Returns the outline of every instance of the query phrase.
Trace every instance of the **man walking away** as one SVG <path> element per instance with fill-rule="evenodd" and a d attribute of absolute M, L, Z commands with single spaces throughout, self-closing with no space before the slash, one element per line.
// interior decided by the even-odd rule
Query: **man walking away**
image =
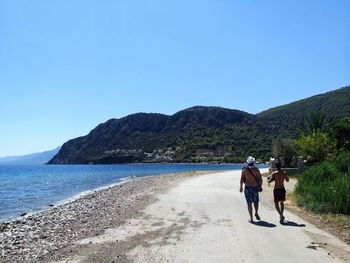
<path fill-rule="evenodd" d="M 252 203 L 254 203 L 255 213 L 256 220 L 260 220 L 260 217 L 258 213 L 259 205 L 259 194 L 262 190 L 261 185 L 262 187 L 262 177 L 258 168 L 254 166 L 255 158 L 250 155 L 247 159 L 248 166 L 243 168 L 242 170 L 240 184 L 240 192 L 243 192 L 243 184 L 245 184 L 244 192 L 250 218 L 249 222 L 253 223 L 253 217 L 252 213 L 253 213 Z"/>
<path fill-rule="evenodd" d="M 274 197 L 275 207 L 280 216 L 280 223 L 283 224 L 285 218 L 283 214 L 284 210 L 284 204 L 286 193 L 286 191 L 284 185 L 284 180 L 289 181 L 289 179 L 286 173 L 281 170 L 281 163 L 276 163 L 276 165 L 277 171 L 275 171 L 268 177 L 268 181 L 269 183 L 275 181 L 274 192 L 273 190 Z"/>

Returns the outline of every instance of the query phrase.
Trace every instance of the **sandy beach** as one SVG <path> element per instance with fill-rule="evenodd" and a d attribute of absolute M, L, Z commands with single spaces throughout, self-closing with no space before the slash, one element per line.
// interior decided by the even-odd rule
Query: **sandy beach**
<path fill-rule="evenodd" d="M 350 247 L 339 239 L 307 222 L 289 211 L 285 211 L 287 225 L 280 225 L 270 197 L 271 191 L 266 184 L 261 199 L 260 215 L 263 219 L 255 224 L 247 223 L 248 216 L 243 195 L 238 191 L 239 171 L 216 172 L 212 172 L 201 175 L 182 174 L 142 178 L 130 181 L 121 185 L 99 191 L 68 204 L 56 207 L 35 215 L 26 217 L 18 221 L 1 225 L 1 262 L 167 262 L 254 262 L 258 256 L 263 262 L 349 262 Z M 293 188 L 292 184 L 287 187 L 289 191 Z"/>

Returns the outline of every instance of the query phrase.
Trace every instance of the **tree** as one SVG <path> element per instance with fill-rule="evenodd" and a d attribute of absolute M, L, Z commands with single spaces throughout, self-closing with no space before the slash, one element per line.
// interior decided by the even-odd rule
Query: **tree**
<path fill-rule="evenodd" d="M 279 139 L 275 139 L 272 143 L 272 152 L 274 157 L 280 159 L 278 158 L 282 158 L 285 166 L 290 166 L 290 165 L 292 161 L 293 157 L 297 156 L 297 152 L 296 152 L 293 140 L 289 138 L 277 138 Z"/>
<path fill-rule="evenodd" d="M 336 146 L 337 150 L 343 150 L 350 151 L 350 118 L 344 118 L 341 120 L 332 127 L 330 131 L 331 136 L 336 140 Z"/>
<path fill-rule="evenodd" d="M 326 120 L 326 115 L 322 112 L 310 112 L 309 114 L 304 117 L 304 125 L 302 128 L 303 133 L 308 134 L 314 133 L 318 131 L 323 132 L 327 132 L 332 125 L 333 121 L 332 119 Z"/>
<path fill-rule="evenodd" d="M 301 154 L 306 157 L 313 162 L 320 162 L 326 159 L 328 154 L 334 153 L 336 144 L 336 141 L 327 134 L 320 131 L 316 131 L 308 135 L 303 135 L 298 139 L 295 142 Z"/>

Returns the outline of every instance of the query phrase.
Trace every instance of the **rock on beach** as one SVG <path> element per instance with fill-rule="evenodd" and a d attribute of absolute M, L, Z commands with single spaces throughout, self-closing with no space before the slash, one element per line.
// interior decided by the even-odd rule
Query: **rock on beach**
<path fill-rule="evenodd" d="M 178 175 L 165 175 L 163 176 L 155 176 L 135 179 L 119 185 L 97 191 L 69 203 L 54 207 L 48 209 L 33 215 L 24 215 L 17 220 L 0 224 L 0 262 L 45 262 L 53 260 L 59 260 L 62 254 L 69 250 L 74 250 L 76 240 L 100 234 L 107 228 L 116 227 L 124 223 L 127 219 L 131 218 L 135 215 L 151 201 L 153 193 L 179 181 L 184 176 Z"/>

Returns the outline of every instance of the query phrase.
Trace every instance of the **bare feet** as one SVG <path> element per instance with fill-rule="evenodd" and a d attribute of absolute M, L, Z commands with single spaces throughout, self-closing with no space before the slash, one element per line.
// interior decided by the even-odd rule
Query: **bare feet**
<path fill-rule="evenodd" d="M 283 224 L 284 222 L 285 217 L 282 215 L 280 217 L 280 223 Z"/>
<path fill-rule="evenodd" d="M 260 220 L 260 216 L 256 213 L 255 216 L 257 220 Z"/>

